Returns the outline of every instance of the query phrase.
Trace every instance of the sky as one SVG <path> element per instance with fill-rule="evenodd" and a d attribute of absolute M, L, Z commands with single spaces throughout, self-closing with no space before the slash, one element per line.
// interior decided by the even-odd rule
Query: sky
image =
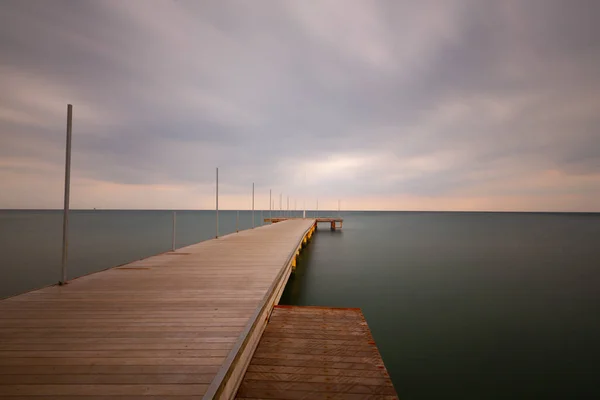
<path fill-rule="evenodd" d="M 278 208 L 280 195 L 298 208 L 336 209 L 361 210 L 600 211 L 600 23 L 599 0 L 435 0 L 408 1 L 308 0 L 296 1 L 274 0 L 239 1 L 151 0 L 1 0 L 0 5 L 0 208 L 61 208 L 63 199 L 66 117 L 67 103 L 74 106 L 71 199 L 72 208 L 163 209 L 212 209 L 215 205 L 215 167 L 219 167 L 220 208 L 250 209 L 253 181 L 256 189 L 256 209 L 269 209 L 269 189 Z"/>

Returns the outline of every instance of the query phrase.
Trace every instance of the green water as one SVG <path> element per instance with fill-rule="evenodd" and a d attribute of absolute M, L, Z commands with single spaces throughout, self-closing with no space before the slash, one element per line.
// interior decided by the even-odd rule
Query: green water
<path fill-rule="evenodd" d="M 345 219 L 343 231 L 330 232 L 324 224 L 303 253 L 295 275 L 286 288 L 282 301 L 286 304 L 361 307 L 401 399 L 495 399 L 600 398 L 600 272 L 600 214 L 460 213 L 341 213 Z M 71 214 L 69 274 L 71 278 L 170 250 L 171 244 L 171 211 L 76 211 Z M 60 211 L 0 211 L 0 298 L 55 283 L 60 279 L 62 215 Z M 213 211 L 179 211 L 177 219 L 177 248 L 211 238 L 215 236 L 215 216 Z M 236 212 L 220 212 L 220 234 L 235 231 Z M 240 212 L 240 230 L 252 227 L 251 212 Z M 260 212 L 255 212 L 255 225 L 260 224 Z"/>
<path fill-rule="evenodd" d="M 68 275 L 69 279 L 137 260 L 170 250 L 172 242 L 172 211 L 122 210 L 76 210 L 70 212 Z M 17 210 L 0 210 L 0 294 L 1 298 L 57 283 L 60 279 L 62 247 L 62 211 L 52 210 L 21 211 Z M 216 233 L 215 211 L 176 211 L 176 248 L 182 247 L 213 238 Z M 237 224 L 240 230 L 252 227 L 252 211 L 240 211 L 238 220 L 236 211 L 219 211 L 219 235 L 235 232 Z M 255 227 L 261 224 L 260 211 L 254 211 Z"/>
<path fill-rule="evenodd" d="M 499 399 L 600 398 L 600 214 L 446 213 L 345 213 L 344 230 L 332 232 L 323 227 L 303 253 L 294 278 L 288 285 L 282 299 L 283 304 L 358 307 L 362 309 L 401 399 Z"/>

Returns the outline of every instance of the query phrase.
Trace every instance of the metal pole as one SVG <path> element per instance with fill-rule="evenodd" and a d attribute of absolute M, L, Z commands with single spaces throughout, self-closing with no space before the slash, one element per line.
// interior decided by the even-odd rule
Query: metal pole
<path fill-rule="evenodd" d="M 237 210 L 236 219 L 236 232 L 239 232 L 239 210 Z"/>
<path fill-rule="evenodd" d="M 252 228 L 256 227 L 255 226 L 254 209 L 254 181 L 252 184 Z"/>
<path fill-rule="evenodd" d="M 64 198 L 63 221 L 62 259 L 61 276 L 60 285 L 66 284 L 67 280 L 68 245 L 68 221 L 69 213 L 70 191 L 70 180 L 71 158 L 72 126 L 73 105 L 69 104 L 67 106 L 67 121 L 66 144 L 65 173 Z"/>
<path fill-rule="evenodd" d="M 272 216 L 272 191 L 270 188 L 269 195 L 270 195 L 269 200 L 269 208 L 270 206 L 269 213 L 269 217 L 271 220 Z"/>
<path fill-rule="evenodd" d="M 216 238 L 220 237 L 219 236 L 219 218 L 218 193 L 218 166 L 216 169 Z"/>
<path fill-rule="evenodd" d="M 176 213 L 177 212 L 173 211 L 172 216 L 172 251 L 175 251 L 176 237 Z"/>
<path fill-rule="evenodd" d="M 290 213 L 289 204 L 289 194 L 287 197 L 287 215 L 289 218 Z"/>
<path fill-rule="evenodd" d="M 282 215 L 282 193 L 280 193 L 280 218 Z"/>

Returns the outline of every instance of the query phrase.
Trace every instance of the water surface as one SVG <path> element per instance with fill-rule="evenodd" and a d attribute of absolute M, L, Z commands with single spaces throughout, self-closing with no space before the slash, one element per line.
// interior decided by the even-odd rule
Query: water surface
<path fill-rule="evenodd" d="M 600 224 L 600 214 L 467 213 L 346 213 L 343 231 L 330 232 L 324 224 L 302 255 L 294 278 L 288 285 L 281 301 L 286 304 L 358 307 L 362 309 L 401 399 L 491 399 L 600 398 Z"/>
<path fill-rule="evenodd" d="M 281 302 L 286 304 L 360 307 L 365 315 L 392 379 L 402 399 L 493 399 L 600 398 L 600 254 L 600 214 L 466 213 L 344 213 L 344 230 L 333 232 L 323 225 L 302 255 L 296 274 L 287 287 Z M 68 276 L 72 278 L 166 251 L 171 248 L 172 216 L 171 211 L 73 211 L 71 217 Z M 55 283 L 60 279 L 62 216 L 61 211 L 0 211 L 0 298 Z M 215 211 L 177 211 L 177 248 L 215 237 Z M 236 212 L 223 210 L 220 214 L 220 234 L 236 231 Z M 240 212 L 239 228 L 246 229 L 252 226 L 251 212 Z M 255 224 L 260 225 L 260 212 L 255 212 Z"/>

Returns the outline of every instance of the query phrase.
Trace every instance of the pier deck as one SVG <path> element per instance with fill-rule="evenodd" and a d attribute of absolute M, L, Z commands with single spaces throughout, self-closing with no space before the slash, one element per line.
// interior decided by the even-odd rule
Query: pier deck
<path fill-rule="evenodd" d="M 396 393 L 360 309 L 348 309 L 317 307 L 276 306 L 273 312 L 237 394 L 237 399 L 309 399 L 314 400 L 329 399 L 397 399 Z"/>
<path fill-rule="evenodd" d="M 344 221 L 342 217 L 318 217 L 313 219 L 317 224 L 322 223 L 329 223 L 332 230 L 341 229 L 343 226 L 343 221 Z M 264 218 L 264 222 L 272 223 L 276 223 L 284 221 L 291 220 L 302 219 L 297 217 L 273 217 L 271 218 Z"/>
<path fill-rule="evenodd" d="M 76 279 L 64 286 L 51 286 L 0 301 L 0 396 L 24 399 L 36 396 L 51 398 L 136 399 L 140 398 L 171 399 L 227 398 L 234 395 L 262 333 L 270 312 L 282 293 L 299 249 L 314 229 L 315 219 L 297 219 L 225 236 Z"/>

